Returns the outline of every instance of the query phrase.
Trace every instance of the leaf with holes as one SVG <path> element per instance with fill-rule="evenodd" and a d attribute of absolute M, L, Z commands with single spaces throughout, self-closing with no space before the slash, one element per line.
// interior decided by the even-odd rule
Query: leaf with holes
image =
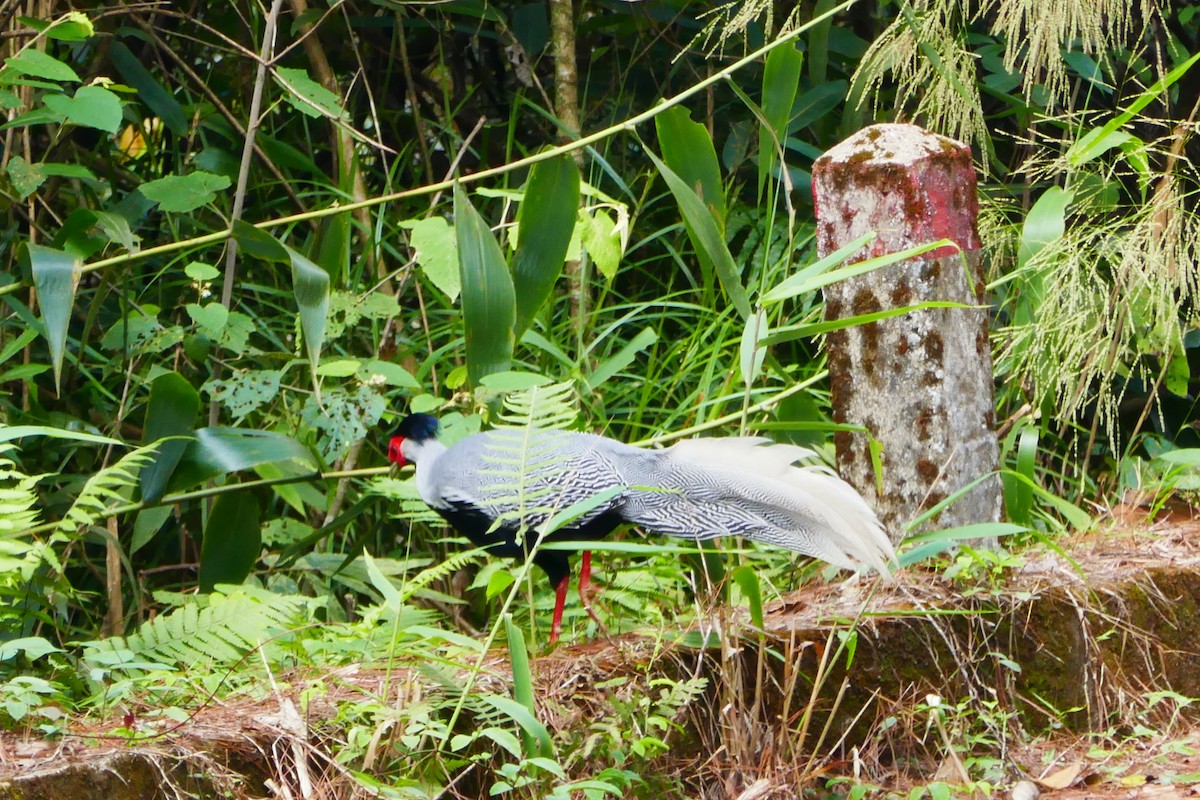
<path fill-rule="evenodd" d="M 251 413 L 272 400 L 278 395 L 283 374 L 281 370 L 240 370 L 223 379 L 210 381 L 203 387 L 211 398 L 225 407 L 231 414 L 235 422 L 239 422 Z"/>
<path fill-rule="evenodd" d="M 312 79 L 304 69 L 278 68 L 275 74 L 276 82 L 287 91 L 286 99 L 289 104 L 306 116 L 315 118 L 323 116 L 332 119 L 340 118 L 344 113 L 337 95 Z"/>

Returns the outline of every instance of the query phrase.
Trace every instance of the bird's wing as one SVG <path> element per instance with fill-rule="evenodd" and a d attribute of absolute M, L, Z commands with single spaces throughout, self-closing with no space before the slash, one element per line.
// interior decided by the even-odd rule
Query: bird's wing
<path fill-rule="evenodd" d="M 473 498 L 480 509 L 507 525 L 533 530 L 555 515 L 580 504 L 580 515 L 564 523 L 567 529 L 576 529 L 613 510 L 619 502 L 620 495 L 608 492 L 614 487 L 623 488 L 621 476 L 604 445 L 616 442 L 587 434 L 539 429 L 496 429 L 469 439 L 450 449 L 442 477 L 443 494 L 455 493 Z"/>

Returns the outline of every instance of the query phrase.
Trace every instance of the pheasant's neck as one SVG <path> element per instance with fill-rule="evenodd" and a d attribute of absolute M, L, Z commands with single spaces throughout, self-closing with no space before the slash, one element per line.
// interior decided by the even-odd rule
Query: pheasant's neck
<path fill-rule="evenodd" d="M 433 485 L 432 478 L 434 466 L 446 451 L 446 446 L 435 439 L 430 439 L 420 444 L 419 449 L 412 455 L 416 465 L 416 484 L 419 494 L 424 502 L 436 508 L 445 507 L 447 502 L 440 496 L 437 487 Z"/>

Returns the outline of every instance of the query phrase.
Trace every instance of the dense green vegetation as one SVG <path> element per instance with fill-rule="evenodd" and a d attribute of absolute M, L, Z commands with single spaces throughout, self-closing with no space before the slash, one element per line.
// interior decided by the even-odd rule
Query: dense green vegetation
<path fill-rule="evenodd" d="M 499 422 L 546 418 L 637 442 L 704 431 L 758 432 L 832 450 L 816 284 L 767 293 L 816 260 L 809 168 L 828 147 L 871 121 L 911 120 L 971 144 L 979 167 L 1009 517 L 1022 531 L 997 554 L 964 553 L 932 566 L 971 581 L 1019 562 L 1019 545 L 1052 537 L 1135 489 L 1157 504 L 1196 485 L 1197 291 L 1200 5 L 1182 2 L 1056 4 L 1052 14 L 1038 0 L 761 3 L 608 2 L 277 2 L 90 6 L 29 19 L 2 7 L 0 195 L 6 208 L 0 278 L 0 726 L 59 736 L 77 714 L 176 720 L 202 697 L 262 689 L 262 673 L 369 663 L 423 688 L 405 705 L 376 696 L 345 703 L 328 736 L 340 778 L 391 796 L 693 796 L 702 775 L 663 756 L 681 736 L 679 720 L 707 689 L 705 677 L 651 665 L 611 691 L 605 712 L 572 728 L 537 718 L 527 655 L 544 643 L 552 594 L 523 568 L 468 551 L 419 502 L 409 480 L 385 468 L 388 428 L 409 409 L 439 413 L 450 437 Z M 638 631 L 672 643 L 715 609 L 761 606 L 815 575 L 786 554 L 725 547 L 723 570 L 677 547 L 626 535 L 597 558 L 607 633 Z M 714 741 L 739 768 L 753 762 L 759 743 L 719 730 Z M 495 641 L 511 653 L 512 685 L 478 677 Z M 586 641 L 602 633 L 577 604 L 567 609 L 567 641 Z M 573 48 L 579 72 L 556 70 L 555 51 Z M 722 570 L 728 575 L 717 604 L 704 583 Z M 776 754 L 803 750 L 804 732 Z"/>

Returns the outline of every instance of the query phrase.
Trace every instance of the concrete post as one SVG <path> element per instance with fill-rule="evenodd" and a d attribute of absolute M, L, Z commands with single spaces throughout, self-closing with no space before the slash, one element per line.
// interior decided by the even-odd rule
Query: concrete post
<path fill-rule="evenodd" d="M 998 447 L 993 430 L 994 394 L 986 308 L 923 310 L 829 334 L 828 343 L 834 421 L 865 426 L 882 444 L 882 494 L 878 493 L 866 435 L 839 431 L 835 437 L 839 465 L 844 477 L 873 502 L 894 539 L 914 516 L 997 467 Z M 825 288 L 826 319 L 837 319 L 938 300 L 985 306 L 984 279 L 977 226 L 976 182 L 969 147 L 912 125 L 885 124 L 868 127 L 839 144 L 817 160 L 812 173 L 820 255 L 826 255 L 867 232 L 877 232 L 877 239 L 850 261 L 891 253 L 944 238 L 958 243 L 963 253 L 948 247 Z M 1001 508 L 1001 482 L 994 474 L 941 514 L 934 525 L 944 527 L 998 520 Z"/>

